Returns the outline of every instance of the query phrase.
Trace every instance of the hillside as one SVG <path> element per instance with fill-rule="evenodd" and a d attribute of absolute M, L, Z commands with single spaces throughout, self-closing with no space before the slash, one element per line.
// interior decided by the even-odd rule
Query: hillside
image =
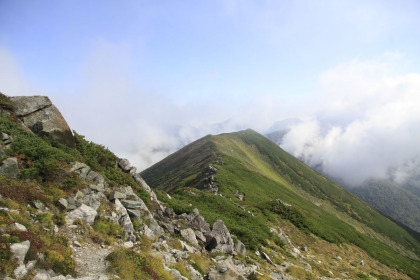
<path fill-rule="evenodd" d="M 309 236 L 315 235 L 322 240 L 335 244 L 353 244 L 364 250 L 370 256 L 389 266 L 397 268 L 415 278 L 419 278 L 419 261 L 420 243 L 416 238 L 358 198 L 284 151 L 271 141 L 251 130 L 215 136 L 207 136 L 187 146 L 141 173 L 142 177 L 155 189 L 169 192 L 176 201 L 171 201 L 172 205 L 184 210 L 189 205 L 197 207 L 206 219 L 212 221 L 218 218 L 223 219 L 230 230 L 250 248 L 254 249 L 267 244 L 267 239 L 274 238 L 270 229 L 278 226 L 286 220 Z"/>
<path fill-rule="evenodd" d="M 401 188 L 387 180 L 372 179 L 367 181 L 361 186 L 357 188 L 351 189 L 353 193 L 377 209 L 382 213 L 403 224 L 419 232 L 420 232 L 420 198 L 417 196 Z"/>
<path fill-rule="evenodd" d="M 397 222 L 409 227 L 418 232 L 420 231 L 419 217 L 420 201 L 419 175 L 413 170 L 418 170 L 413 168 L 412 172 L 406 176 L 404 183 L 398 185 L 386 178 L 369 179 L 357 186 L 346 185 L 344 181 L 340 178 L 335 178 L 336 182 L 338 180 L 343 183 L 342 186 L 349 190 L 357 196 L 362 199 L 381 212 Z M 266 137 L 280 146 L 282 145 L 284 137 L 291 130 L 284 126 L 280 129 L 277 129 L 265 135 Z M 311 165 L 312 168 L 322 173 L 322 166 Z"/>

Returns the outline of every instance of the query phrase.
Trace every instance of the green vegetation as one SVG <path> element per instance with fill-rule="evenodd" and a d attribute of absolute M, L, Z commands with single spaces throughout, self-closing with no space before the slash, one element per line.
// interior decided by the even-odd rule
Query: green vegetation
<path fill-rule="evenodd" d="M 169 192 L 173 199 L 166 201 L 175 208 L 183 210 L 191 204 L 193 208 L 197 207 L 209 223 L 213 223 L 216 219 L 222 219 L 230 230 L 234 234 L 251 250 L 266 244 L 268 238 L 274 239 L 268 229 L 283 219 L 287 220 L 305 232 L 312 233 L 329 242 L 338 244 L 342 243 L 355 244 L 386 265 L 393 267 L 416 278 L 420 278 L 420 263 L 402 254 L 411 251 L 419 257 L 420 251 L 420 241 L 405 230 L 344 189 L 290 155 L 269 140 L 250 130 L 236 133 L 205 137 L 187 146 L 141 173 L 142 177 L 153 187 Z M 214 176 L 218 183 L 219 192 L 223 197 L 198 190 L 203 170 L 210 164 L 219 170 Z M 240 201 L 234 195 L 243 192 L 246 200 Z M 395 243 L 401 246 L 398 252 L 390 247 Z M 292 206 L 288 207 L 276 201 L 276 198 Z"/>
<path fill-rule="evenodd" d="M 131 250 L 125 249 L 120 249 L 111 253 L 106 259 L 111 262 L 110 268 L 111 272 L 119 275 L 120 279 L 125 280 L 144 280 L 149 279 L 158 280 L 175 279 L 168 271 L 164 270 L 163 265 L 161 260 L 153 256 L 147 252 L 137 253 Z"/>
<path fill-rule="evenodd" d="M 420 197 L 416 196 L 392 183 L 392 182 L 385 180 L 373 180 L 373 179 L 364 183 L 363 186 L 351 190 L 354 194 L 363 199 L 382 213 L 410 227 L 420 233 Z"/>
<path fill-rule="evenodd" d="M 12 111 L 16 110 L 14 105 L 7 96 L 1 93 L 0 94 L 0 108 L 2 109 L 6 109 Z"/>

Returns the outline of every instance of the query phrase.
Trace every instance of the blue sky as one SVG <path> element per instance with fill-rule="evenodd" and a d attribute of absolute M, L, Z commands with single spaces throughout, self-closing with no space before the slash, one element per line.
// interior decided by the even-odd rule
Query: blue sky
<path fill-rule="evenodd" d="M 91 140 L 106 145 L 119 155 L 127 157 L 142 169 L 183 145 L 209 133 L 227 132 L 249 127 L 264 133 L 277 121 L 292 117 L 304 119 L 305 128 L 299 127 L 290 134 L 285 146 L 290 152 L 315 164 L 322 162 L 331 173 L 343 176 L 343 168 L 335 172 L 333 166 L 361 166 L 360 162 L 350 156 L 355 152 L 343 148 L 352 140 L 359 149 L 370 151 L 371 139 L 378 139 L 384 149 L 364 162 L 375 164 L 384 160 L 380 154 L 391 145 L 408 146 L 408 138 L 397 139 L 389 145 L 387 140 L 397 129 L 405 131 L 415 140 L 418 130 L 408 129 L 420 119 L 412 105 L 419 101 L 416 96 L 420 59 L 420 1 L 272 1 L 224 0 L 202 1 L 19 1 L 0 0 L 0 91 L 9 95 L 48 95 L 64 114 L 71 127 Z M 377 170 L 363 176 L 385 174 L 393 162 L 405 162 L 410 156 L 407 150 L 393 151 L 399 156 L 393 156 Z M 385 122 L 397 122 L 393 127 L 382 127 Z M 412 154 L 420 153 L 414 146 L 410 146 Z M 389 104 L 400 104 L 398 110 Z M 328 149 L 330 156 L 320 154 Z M 348 158 L 337 160 L 348 153 Z"/>

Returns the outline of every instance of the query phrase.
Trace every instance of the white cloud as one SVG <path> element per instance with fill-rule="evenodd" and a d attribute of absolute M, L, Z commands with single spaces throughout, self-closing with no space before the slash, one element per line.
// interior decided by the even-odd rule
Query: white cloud
<path fill-rule="evenodd" d="M 285 137 L 283 147 L 287 150 L 314 166 L 322 166 L 323 171 L 332 176 L 344 179 L 347 184 L 354 185 L 359 184 L 368 177 L 388 177 L 392 169 L 401 171 L 400 165 L 412 159 L 420 156 L 420 147 L 418 143 L 420 136 L 420 74 L 414 73 L 403 75 L 394 75 L 390 69 L 394 65 L 384 61 L 361 61 L 355 60 L 320 74 L 321 93 L 315 98 L 319 100 L 316 114 L 312 119 L 296 126 Z"/>

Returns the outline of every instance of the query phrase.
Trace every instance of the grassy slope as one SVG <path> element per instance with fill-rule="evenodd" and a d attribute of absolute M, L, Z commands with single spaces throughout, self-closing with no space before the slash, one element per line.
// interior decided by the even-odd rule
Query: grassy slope
<path fill-rule="evenodd" d="M 391 239 L 390 245 L 400 244 L 407 251 L 412 249 L 418 257 L 420 250 L 420 243 L 403 229 L 379 213 L 371 207 L 344 189 L 285 152 L 275 144 L 255 132 L 248 130 L 236 133 L 213 136 L 207 136 L 185 147 L 141 174 L 151 186 L 170 191 L 175 198 L 198 207 L 203 215 L 211 221 L 221 217 L 231 230 L 250 246 L 264 242 L 269 235 L 267 219 L 274 221 L 266 209 L 271 208 L 270 201 L 278 198 L 293 205 L 294 209 L 303 215 L 305 229 L 330 242 L 355 244 L 367 251 L 370 255 L 415 277 L 420 277 L 419 263 L 396 252 L 387 245 L 356 230 L 369 226 L 376 236 L 386 235 L 379 240 Z M 220 171 L 215 175 L 219 182 L 220 192 L 231 200 L 192 189 L 186 193 L 184 188 L 194 187 L 197 182 L 196 177 L 205 166 L 218 160 L 221 156 L 225 165 L 215 165 Z M 238 192 L 245 192 L 245 201 L 239 201 L 232 195 Z M 302 195 L 302 191 L 313 200 L 320 202 L 322 207 L 309 202 Z M 236 206 L 241 204 L 254 213 L 254 217 Z"/>
<path fill-rule="evenodd" d="M 361 187 L 350 190 L 355 194 L 386 215 L 406 225 L 419 232 L 420 232 L 420 198 L 401 188 L 391 182 L 384 180 L 372 180 L 374 179 L 368 181 Z"/>

